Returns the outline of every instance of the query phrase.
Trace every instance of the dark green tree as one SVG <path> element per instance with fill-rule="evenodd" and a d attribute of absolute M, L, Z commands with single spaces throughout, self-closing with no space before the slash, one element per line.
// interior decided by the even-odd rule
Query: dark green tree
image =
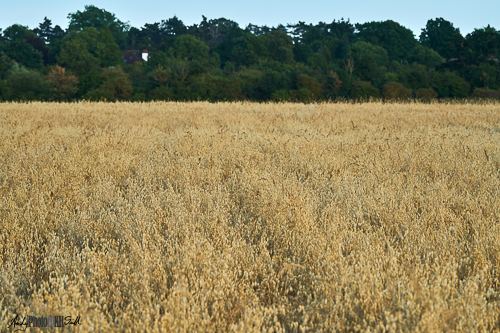
<path fill-rule="evenodd" d="M 68 14 L 69 24 L 68 31 L 81 31 L 85 28 L 96 28 L 97 30 L 101 30 L 105 27 L 109 28 L 114 39 L 117 44 L 124 47 L 127 36 L 127 32 L 130 28 L 129 24 L 121 21 L 112 13 L 92 5 L 86 5 L 84 11 L 77 11 L 77 12 Z"/>
<path fill-rule="evenodd" d="M 75 37 L 64 42 L 60 53 L 57 57 L 58 63 L 78 75 L 83 75 L 91 73 L 99 69 L 100 61 L 90 51 L 86 41 L 82 38 L 77 38 Z"/>
<path fill-rule="evenodd" d="M 48 98 L 48 90 L 49 84 L 38 71 L 25 68 L 16 64 L 15 64 L 12 70 L 9 71 L 7 75 L 6 82 L 8 90 L 8 95 L 7 93 L 4 99 L 24 101 L 42 100 Z"/>
<path fill-rule="evenodd" d="M 27 27 L 15 24 L 7 28 L 4 32 L 4 51 L 9 58 L 13 59 L 20 64 L 28 68 L 37 69 L 41 68 L 43 64 L 43 54 L 27 41 L 31 41 L 36 38 L 35 34 Z"/>
<path fill-rule="evenodd" d="M 106 100 L 112 102 L 119 100 L 126 100 L 132 96 L 133 92 L 133 88 L 128 75 L 119 67 L 114 68 L 103 68 L 101 74 L 101 79 L 102 83 L 98 89 L 92 90 L 86 94 L 86 98 L 96 101 Z"/>
<path fill-rule="evenodd" d="M 420 45 L 418 45 L 414 50 L 414 54 L 410 58 L 410 62 L 413 62 L 424 65 L 429 68 L 433 69 L 442 64 L 443 64 L 443 57 L 434 50 L 430 48 Z"/>
<path fill-rule="evenodd" d="M 431 74 L 427 66 L 416 63 L 412 63 L 414 64 L 402 66 L 399 73 L 400 81 L 407 87 L 411 89 L 415 92 L 419 89 L 424 88 L 429 88 L 431 85 Z"/>
<path fill-rule="evenodd" d="M 373 45 L 366 42 L 360 41 L 353 44 L 349 53 L 350 58 L 354 61 L 354 69 L 353 73 L 362 81 L 366 81 L 374 83 L 381 80 L 386 70 L 386 65 L 388 64 L 389 60 L 388 52 L 380 46 Z"/>
<path fill-rule="evenodd" d="M 248 66 L 261 62 L 267 55 L 267 48 L 265 43 L 261 36 L 256 36 L 251 33 L 246 33 L 242 40 L 240 44 L 233 49 L 231 57 L 231 61 L 239 65 Z"/>
<path fill-rule="evenodd" d="M 420 36 L 420 42 L 423 46 L 431 48 L 446 59 L 455 58 L 459 58 L 461 51 L 461 46 L 464 40 L 459 29 L 454 27 L 452 23 L 442 18 L 436 18 L 436 19 L 428 21 Z"/>
<path fill-rule="evenodd" d="M 187 33 L 187 28 L 182 21 L 178 17 L 174 15 L 173 17 L 167 20 L 162 20 L 160 26 L 161 31 L 162 31 L 168 36 L 178 36 Z"/>
<path fill-rule="evenodd" d="M 355 99 L 362 100 L 368 100 L 371 98 L 376 98 L 380 97 L 380 92 L 376 87 L 372 86 L 370 82 L 358 81 L 354 81 L 352 89 L 350 93 L 350 97 Z"/>
<path fill-rule="evenodd" d="M 96 67 L 104 67 L 115 66 L 121 62 L 121 54 L 118 46 L 114 41 L 110 30 L 106 28 L 99 32 L 96 28 L 85 28 L 79 32 L 72 32 L 64 42 L 60 53 L 57 59 L 59 64 L 63 65 L 68 69 L 74 71 L 79 74 L 83 74 L 90 71 Z"/>
<path fill-rule="evenodd" d="M 412 56 L 414 48 L 418 45 L 418 41 L 416 40 L 412 31 L 391 20 L 388 20 L 383 22 L 372 22 L 361 24 L 356 24 L 356 27 L 359 32 L 357 35 L 360 41 L 368 42 L 374 45 L 380 46 L 387 51 L 390 60 L 403 61 L 408 61 L 411 56 Z"/>
<path fill-rule="evenodd" d="M 465 59 L 467 64 L 478 64 L 487 62 L 496 58 L 500 58 L 500 31 L 499 31 L 489 25 L 487 27 L 480 29 L 476 29 L 471 33 L 466 36 L 464 47 Z"/>
<path fill-rule="evenodd" d="M 193 36 L 185 34 L 178 37 L 176 39 L 173 46 L 174 52 L 175 57 L 186 60 L 190 61 L 195 60 L 200 61 L 204 61 L 208 60 L 209 56 L 209 47 L 205 43 Z"/>
<path fill-rule="evenodd" d="M 439 98 L 468 98 L 469 92 L 470 84 L 463 79 L 454 72 L 446 71 L 441 73 L 435 73 L 432 84 L 434 89 L 438 94 Z"/>
<path fill-rule="evenodd" d="M 99 86 L 102 80 L 101 68 L 106 67 L 112 67 L 116 66 L 122 62 L 121 55 L 118 46 L 114 41 L 109 29 L 105 28 L 100 32 L 95 28 L 85 28 L 79 32 L 73 31 L 66 37 L 61 47 L 61 51 L 57 57 L 58 64 L 65 67 L 72 74 L 76 74 L 79 78 L 78 93 L 83 94 Z"/>
<path fill-rule="evenodd" d="M 45 17 L 43 22 L 39 24 L 38 28 L 33 29 L 33 32 L 38 36 L 38 40 L 44 43 L 37 43 L 41 45 L 38 47 L 31 43 L 35 48 L 43 53 L 44 63 L 46 65 L 52 65 L 56 63 L 55 56 L 58 52 L 59 53 L 62 40 L 66 33 L 57 25 L 53 28 L 51 20 Z"/>
<path fill-rule="evenodd" d="M 274 60 L 285 64 L 289 64 L 293 62 L 293 43 L 292 38 L 282 31 L 276 30 L 258 37 L 262 39 L 267 50 L 267 56 L 269 60 Z"/>
<path fill-rule="evenodd" d="M 0 80 L 4 79 L 8 71 L 13 67 L 14 63 L 3 51 L 0 51 Z"/>
<path fill-rule="evenodd" d="M 51 20 L 46 17 L 44 17 L 44 22 L 40 23 L 38 28 L 33 29 L 33 32 L 39 37 L 48 43 L 50 43 L 52 39 L 54 36 L 54 27 L 53 29 Z"/>

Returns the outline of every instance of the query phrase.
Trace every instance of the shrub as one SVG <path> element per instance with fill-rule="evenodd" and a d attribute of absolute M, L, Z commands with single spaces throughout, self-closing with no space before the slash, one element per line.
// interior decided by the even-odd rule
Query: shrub
<path fill-rule="evenodd" d="M 473 93 L 471 97 L 476 98 L 489 98 L 500 99 L 500 90 L 493 90 L 486 88 L 475 88 Z"/>
<path fill-rule="evenodd" d="M 420 88 L 419 90 L 418 88 L 416 95 L 417 99 L 425 101 L 429 101 L 438 97 L 438 95 L 434 89 L 430 88 Z"/>
<path fill-rule="evenodd" d="M 90 100 L 97 101 L 104 100 L 108 101 L 125 100 L 131 97 L 133 93 L 133 88 L 128 76 L 120 67 L 115 68 L 103 69 L 101 76 L 103 83 L 98 89 L 95 89 L 86 94 L 85 97 Z"/>
<path fill-rule="evenodd" d="M 434 76 L 433 87 L 436 91 L 440 98 L 464 98 L 468 97 L 469 87 L 470 87 L 469 83 L 455 73 L 446 71 L 448 72 L 438 73 Z"/>
<path fill-rule="evenodd" d="M 42 99 L 46 96 L 48 84 L 39 72 L 34 70 L 29 70 L 21 66 L 16 65 L 7 75 L 6 84 L 8 89 L 4 90 L 10 92 L 4 96 L 4 99 L 29 101 Z"/>
<path fill-rule="evenodd" d="M 317 99 L 323 91 L 323 85 L 319 83 L 316 79 L 306 74 L 300 74 L 297 80 L 297 86 L 299 89 L 302 88 L 306 88 L 310 91 L 312 95 L 312 99 Z"/>
<path fill-rule="evenodd" d="M 283 89 L 276 91 L 272 96 L 272 100 L 275 102 L 286 102 L 291 100 L 291 97 L 290 92 L 285 89 Z"/>
<path fill-rule="evenodd" d="M 154 89 L 150 94 L 150 98 L 153 100 L 158 100 L 156 101 L 165 100 L 174 100 L 174 93 L 172 89 L 167 86 L 162 86 Z"/>
<path fill-rule="evenodd" d="M 358 81 L 353 83 L 353 87 L 354 87 L 351 92 L 351 98 L 363 100 L 367 100 L 371 98 L 375 98 L 380 97 L 380 93 L 378 89 L 372 86 L 370 82 Z"/>
<path fill-rule="evenodd" d="M 130 99 L 130 101 L 135 102 L 145 102 L 146 100 L 146 94 L 144 93 L 134 93 Z"/>
<path fill-rule="evenodd" d="M 291 92 L 292 100 L 305 103 L 310 102 L 314 100 L 314 95 L 312 91 L 305 87 L 300 87 L 300 88 Z"/>
<path fill-rule="evenodd" d="M 390 82 L 385 84 L 384 84 L 382 92 L 384 98 L 387 99 L 396 100 L 400 100 L 407 99 L 411 97 L 411 90 L 404 87 L 402 84 L 394 82 Z"/>

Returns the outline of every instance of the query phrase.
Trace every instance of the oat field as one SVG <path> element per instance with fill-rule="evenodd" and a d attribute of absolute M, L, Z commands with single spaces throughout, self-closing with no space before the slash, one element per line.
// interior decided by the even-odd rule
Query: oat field
<path fill-rule="evenodd" d="M 16 316 L 81 316 L 80 324 L 65 326 L 65 331 L 176 332 L 491 332 L 500 330 L 500 104 L 296 104 L 208 103 L 68 103 L 0 104 L 0 331 L 14 332 L 9 323 Z"/>

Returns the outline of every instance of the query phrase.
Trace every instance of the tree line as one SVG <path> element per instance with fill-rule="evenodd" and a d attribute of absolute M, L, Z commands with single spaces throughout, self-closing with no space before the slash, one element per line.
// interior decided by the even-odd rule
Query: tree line
<path fill-rule="evenodd" d="M 0 31 L 0 101 L 21 101 L 44 100 L 48 101 L 97 100 L 115 101 L 120 100 L 139 101 L 162 100 L 189 101 L 197 100 L 220 101 L 287 101 L 308 102 L 325 100 L 382 98 L 387 99 L 484 98 L 500 98 L 500 31 L 488 25 L 463 36 L 452 23 L 442 18 L 430 19 L 417 40 L 412 31 L 394 21 L 372 22 L 353 24 L 348 20 L 334 20 L 330 23 L 307 24 L 302 22 L 274 27 L 252 25 L 242 28 L 235 22 L 225 18 L 207 19 L 204 15 L 200 23 L 187 26 L 177 17 L 135 28 L 120 20 L 112 13 L 94 6 L 86 6 L 84 10 L 68 14 L 69 26 L 65 31 L 47 18 L 34 29 L 17 24 Z M 148 50 L 148 60 L 127 64 L 123 56 L 127 50 Z"/>

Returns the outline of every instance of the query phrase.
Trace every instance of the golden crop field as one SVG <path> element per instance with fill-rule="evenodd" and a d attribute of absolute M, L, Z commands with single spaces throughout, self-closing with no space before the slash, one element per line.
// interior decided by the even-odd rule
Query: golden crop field
<path fill-rule="evenodd" d="M 500 330 L 500 104 L 399 104 L 367 103 L 361 104 L 143 103 L 80 103 L 68 104 L 0 104 L 0 331 L 13 332 L 12 319 L 17 316 L 81 316 L 80 324 L 64 326 L 67 331 L 234 332 L 480 332 Z"/>

